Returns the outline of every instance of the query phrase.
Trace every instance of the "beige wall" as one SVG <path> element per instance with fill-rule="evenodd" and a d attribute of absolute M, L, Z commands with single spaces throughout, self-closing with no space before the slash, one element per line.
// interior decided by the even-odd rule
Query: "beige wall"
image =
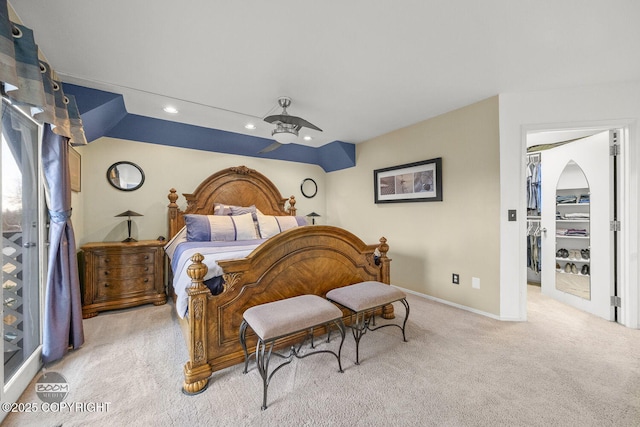
<path fill-rule="evenodd" d="M 499 229 L 500 184 L 499 179 L 499 133 L 498 96 L 390 133 L 357 145 L 357 167 L 327 174 L 327 221 L 352 231 L 368 243 L 373 243 L 381 236 L 385 236 L 390 246 L 390 256 L 393 260 L 391 274 L 393 284 L 414 291 L 493 315 L 499 315 Z M 373 190 L 373 170 L 438 157 L 443 157 L 443 202 L 375 204 Z M 472 277 L 480 278 L 480 289 L 471 288 Z M 460 285 L 452 285 L 452 273 L 460 274 Z"/>
<path fill-rule="evenodd" d="M 224 168 L 242 165 L 255 169 L 268 177 L 280 190 L 284 198 L 295 195 L 299 215 L 305 215 L 314 211 L 324 216 L 316 221 L 323 224 L 325 212 L 325 173 L 320 167 L 313 165 L 224 154 L 108 138 L 102 138 L 78 149 L 82 157 L 82 191 L 72 195 L 73 211 L 72 217 L 78 246 L 88 242 L 103 241 L 120 241 L 127 237 L 126 219 L 114 216 L 129 209 L 144 215 L 143 217 L 133 217 L 132 236 L 138 240 L 155 239 L 160 235 L 167 236 L 167 195 L 172 187 L 177 189 L 180 196 L 177 203 L 183 208 L 187 207 L 181 193 L 192 193 L 200 182 L 210 175 Z M 139 190 L 128 192 L 116 190 L 106 181 L 106 171 L 111 164 L 124 160 L 133 162 L 140 166 L 145 174 L 145 183 Z M 305 198 L 300 191 L 300 183 L 307 177 L 313 178 L 318 183 L 318 195 L 312 199 Z"/>

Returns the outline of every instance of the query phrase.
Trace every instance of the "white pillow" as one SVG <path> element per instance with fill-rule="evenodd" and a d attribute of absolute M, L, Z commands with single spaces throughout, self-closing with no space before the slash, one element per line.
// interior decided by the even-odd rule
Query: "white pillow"
<path fill-rule="evenodd" d="M 283 231 L 300 226 L 306 225 L 306 218 L 297 216 L 275 216 L 263 215 L 258 210 L 257 216 L 260 234 L 261 238 L 265 239 L 276 235 Z"/>

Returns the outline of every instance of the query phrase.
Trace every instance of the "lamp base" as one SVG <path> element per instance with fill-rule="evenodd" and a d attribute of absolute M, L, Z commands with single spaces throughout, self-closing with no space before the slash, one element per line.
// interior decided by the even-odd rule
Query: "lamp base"
<path fill-rule="evenodd" d="M 128 238 L 122 241 L 123 243 L 128 242 L 137 242 L 137 240 L 131 237 Z"/>

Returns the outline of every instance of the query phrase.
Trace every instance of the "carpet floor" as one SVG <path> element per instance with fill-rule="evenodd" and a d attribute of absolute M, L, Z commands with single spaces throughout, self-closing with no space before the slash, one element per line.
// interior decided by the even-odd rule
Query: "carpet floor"
<path fill-rule="evenodd" d="M 7 426 L 150 426 L 378 426 L 640 426 L 640 330 L 632 330 L 572 308 L 540 294 L 540 287 L 528 286 L 528 322 L 503 322 L 411 295 L 407 296 L 412 309 L 407 327 L 408 342 L 402 342 L 400 329 L 388 328 L 366 334 L 361 341 L 361 365 L 355 365 L 355 343 L 348 334 L 343 350 L 343 373 L 338 372 L 335 357 L 324 354 L 297 360 L 275 373 L 269 388 L 268 409 L 261 412 L 262 381 L 255 367 L 243 376 L 241 364 L 214 373 L 208 389 L 197 397 L 181 394 L 182 369 L 188 353 L 172 305 L 148 306 L 103 313 L 84 322 L 86 344 L 46 370 L 63 375 L 70 387 L 65 402 L 108 403 L 107 411 L 67 410 L 61 412 L 9 414 L 3 424 Z M 36 376 L 19 401 L 23 403 L 41 402 L 35 391 Z M 319 347 L 337 348 L 337 333 L 329 343 L 322 342 Z M 396 309 L 399 321 L 404 310 L 400 305 Z"/>

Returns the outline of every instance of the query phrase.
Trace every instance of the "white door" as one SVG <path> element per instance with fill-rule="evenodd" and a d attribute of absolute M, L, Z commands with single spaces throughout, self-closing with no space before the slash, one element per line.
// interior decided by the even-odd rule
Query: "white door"
<path fill-rule="evenodd" d="M 614 200 L 612 192 L 613 184 L 612 158 L 609 153 L 610 131 L 601 133 L 574 141 L 549 150 L 542 151 L 542 206 L 541 225 L 546 231 L 542 236 L 542 293 L 560 301 L 608 320 L 614 320 L 614 311 L 611 305 L 611 297 L 614 293 L 613 266 L 613 233 L 610 229 Z M 582 184 L 566 185 L 567 170 L 580 170 L 584 175 L 586 191 Z M 570 205 L 557 205 L 556 195 L 564 196 L 572 193 L 571 187 L 575 187 L 573 192 L 577 197 L 574 208 Z M 570 290 L 572 283 L 576 288 L 586 284 L 588 292 Z M 585 193 L 589 200 L 581 205 L 580 198 Z M 589 252 L 581 252 L 579 248 L 587 247 Z M 566 249 L 569 253 L 562 253 L 560 249 Z M 588 213 L 586 222 L 583 213 Z M 581 233 L 586 229 L 586 236 Z"/>

